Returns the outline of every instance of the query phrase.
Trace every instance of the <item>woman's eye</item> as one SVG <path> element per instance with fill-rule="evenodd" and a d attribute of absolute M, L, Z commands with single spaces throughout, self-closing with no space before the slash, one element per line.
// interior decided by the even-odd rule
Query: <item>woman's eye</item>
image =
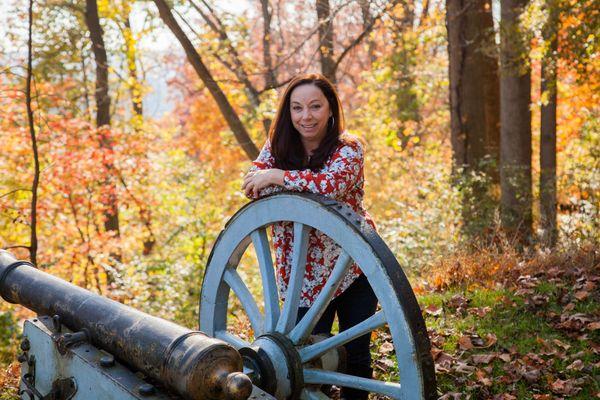
<path fill-rule="evenodd" d="M 302 111 L 301 110 L 302 108 L 300 107 L 293 107 L 292 110 L 296 112 Z"/>
<path fill-rule="evenodd" d="M 317 110 L 321 108 L 321 105 L 313 105 L 311 108 L 315 110 Z"/>

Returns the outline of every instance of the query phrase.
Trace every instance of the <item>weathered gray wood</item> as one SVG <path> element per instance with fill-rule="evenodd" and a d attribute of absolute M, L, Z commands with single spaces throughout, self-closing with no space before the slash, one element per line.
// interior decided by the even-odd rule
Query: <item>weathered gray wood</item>
<path fill-rule="evenodd" d="M 251 236 L 259 264 L 263 288 L 265 323 L 264 330 L 269 332 L 274 330 L 279 319 L 280 314 L 278 294 L 275 279 L 274 268 L 267 236 L 266 230 L 262 228 L 252 232 Z"/>
<path fill-rule="evenodd" d="M 392 336 L 401 381 L 391 382 L 380 382 L 376 380 L 354 381 L 375 392 L 399 399 L 437 399 L 433 366 L 427 334 L 418 305 L 408 282 L 396 260 L 376 232 L 348 207 L 322 196 L 307 194 L 282 193 L 252 202 L 243 208 L 229 221 L 217 240 L 210 257 L 203 282 L 200 306 L 200 329 L 238 347 L 262 348 L 269 357 L 275 357 L 277 388 L 283 394 L 297 387 L 287 377 L 299 367 L 302 373 L 314 368 L 313 359 L 353 339 L 380 327 L 387 326 Z M 266 254 L 267 245 L 265 227 L 282 221 L 294 222 L 293 266 L 287 299 L 289 306 L 287 310 L 285 303 L 275 332 L 265 329 L 265 334 L 256 338 L 254 343 L 245 345 L 244 340 L 236 337 L 227 331 L 227 317 L 230 287 L 224 280 L 227 269 L 236 267 L 251 241 L 259 254 L 259 268 L 268 269 L 270 255 Z M 377 295 L 381 310 L 372 317 L 352 328 L 314 344 L 309 344 L 305 339 L 318 315 L 336 289 L 351 261 L 357 263 Z M 308 233 L 313 228 L 319 230 L 340 245 L 343 251 L 326 286 L 317 298 L 314 308 L 294 327 L 306 260 Z M 348 375 L 336 375 L 326 370 L 314 375 L 311 371 L 306 375 L 311 379 L 347 383 Z M 319 399 L 323 397 L 307 381 L 298 394 L 301 398 Z M 263 283 L 263 288 L 272 289 L 270 284 Z M 276 343 L 288 343 L 281 347 Z M 273 317 L 267 315 L 265 321 Z"/>
<path fill-rule="evenodd" d="M 342 251 L 325 285 L 321 290 L 316 300 L 305 315 L 293 329 L 290 333 L 289 336 L 293 343 L 298 344 L 304 341 L 311 333 L 319 319 L 329 304 L 335 292 L 338 288 L 349 269 L 352 264 L 350 258 L 346 252 Z"/>
<path fill-rule="evenodd" d="M 276 327 L 276 331 L 285 334 L 289 332 L 296 323 L 298 309 L 300 302 L 301 292 L 305 271 L 308 246 L 308 240 L 310 227 L 300 222 L 294 222 L 294 238 L 291 271 L 286 296 L 281 315 Z"/>

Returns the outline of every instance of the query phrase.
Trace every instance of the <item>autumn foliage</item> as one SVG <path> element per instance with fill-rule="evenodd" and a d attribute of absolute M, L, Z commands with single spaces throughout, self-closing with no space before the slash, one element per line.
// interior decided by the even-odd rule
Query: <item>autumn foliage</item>
<path fill-rule="evenodd" d="M 330 51 L 339 59 L 335 72 L 349 131 L 365 141 L 366 205 L 381 235 L 407 272 L 426 316 L 443 399 L 597 398 L 600 348 L 600 269 L 598 250 L 600 239 L 600 85 L 597 28 L 600 19 L 592 1 L 562 1 L 558 56 L 557 163 L 559 241 L 554 249 L 543 248 L 534 237 L 524 248 L 500 228 L 498 183 L 492 183 L 485 197 L 476 198 L 473 208 L 486 211 L 486 220 L 466 221 L 463 206 L 467 191 L 457 181 L 451 150 L 447 40 L 444 2 L 332 2 L 335 39 L 331 49 L 319 48 L 315 11 L 303 2 L 269 2 L 271 30 L 265 35 L 260 2 L 250 2 L 246 9 L 231 13 L 213 1 L 204 18 L 190 2 L 175 2 L 179 20 L 256 147 L 261 148 L 282 87 L 297 72 L 321 70 L 317 52 Z M 38 267 L 66 280 L 164 318 L 195 328 L 200 282 L 212 244 L 229 217 L 247 201 L 240 190 L 242 176 L 250 163 L 205 82 L 200 79 L 152 6 L 126 0 L 97 1 L 109 59 L 110 125 L 95 126 L 95 63 L 81 8 L 73 2 L 38 1 L 34 8 L 34 116 L 41 167 L 37 209 Z M 32 147 L 24 104 L 23 54 L 18 51 L 0 57 L 0 246 L 28 260 L 31 217 Z M 547 12 L 542 1 L 530 1 L 523 23 L 529 29 L 534 189 L 539 178 L 540 108 L 549 99 L 540 91 L 540 68 L 546 44 L 539 32 Z M 14 398 L 18 369 L 14 361 L 21 320 L 30 316 L 26 310 L 0 303 L 0 399 Z M 377 375 L 394 373 L 393 350 L 385 333 L 373 339 Z M 17 48 L 24 43 L 25 14 L 19 1 L 9 2 L 8 39 Z M 107 206 L 116 199 L 120 234 L 104 229 Z M 488 185 L 490 177 L 476 173 L 462 178 Z M 539 192 L 533 189 L 534 221 L 538 219 Z M 474 221 L 482 235 L 474 236 L 465 227 Z M 264 46 L 270 46 L 271 66 L 264 59 Z"/>

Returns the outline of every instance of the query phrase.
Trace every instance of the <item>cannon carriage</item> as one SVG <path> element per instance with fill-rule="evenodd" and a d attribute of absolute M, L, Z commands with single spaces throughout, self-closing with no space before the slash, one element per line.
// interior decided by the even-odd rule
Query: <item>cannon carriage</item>
<path fill-rule="evenodd" d="M 143 313 L 60 280 L 15 259 L 8 252 L 0 252 L 0 293 L 5 300 L 30 308 L 41 316 L 25 322 L 21 354 L 22 372 L 21 395 L 23 399 L 247 399 L 328 399 L 322 388 L 333 385 L 358 388 L 393 399 L 433 399 L 437 397 L 434 370 L 427 333 L 418 304 L 406 277 L 389 249 L 375 231 L 348 207 L 326 197 L 311 194 L 281 193 L 248 203 L 230 219 L 216 241 L 206 266 L 200 300 L 199 331 L 193 331 Z M 379 308 L 375 315 L 352 328 L 329 337 L 315 337 L 312 330 L 353 262 L 361 268 L 378 298 Z M 397 379 L 390 381 L 354 377 L 344 373 L 343 344 L 380 328 L 386 328 L 391 336 L 397 365 Z M 326 284 L 307 313 L 298 321 L 297 314 L 308 245 L 307 240 L 310 229 L 317 229 L 335 241 L 341 248 L 340 256 Z M 291 276 L 285 301 L 279 300 L 268 233 L 269 226 L 282 221 L 293 223 L 294 235 Z M 262 292 L 256 297 L 237 271 L 242 256 L 252 248 L 258 262 L 254 273 L 260 277 Z M 245 313 L 253 331 L 250 337 L 239 336 L 229 317 L 234 296 Z"/>

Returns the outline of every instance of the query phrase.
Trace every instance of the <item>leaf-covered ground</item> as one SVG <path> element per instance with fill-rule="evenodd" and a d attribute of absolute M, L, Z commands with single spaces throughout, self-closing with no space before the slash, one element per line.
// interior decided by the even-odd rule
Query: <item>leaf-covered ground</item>
<path fill-rule="evenodd" d="M 587 399 L 600 398 L 600 265 L 594 256 L 587 259 L 583 266 L 568 266 L 568 260 L 562 260 L 561 265 L 548 263 L 515 269 L 502 284 L 489 281 L 489 289 L 468 284 L 459 289 L 450 287 L 440 292 L 433 290 L 418 296 L 429 332 L 435 364 L 440 399 L 537 399 Z M 376 373 L 383 377 L 392 371 L 393 351 L 384 338 L 379 344 L 375 364 Z"/>

